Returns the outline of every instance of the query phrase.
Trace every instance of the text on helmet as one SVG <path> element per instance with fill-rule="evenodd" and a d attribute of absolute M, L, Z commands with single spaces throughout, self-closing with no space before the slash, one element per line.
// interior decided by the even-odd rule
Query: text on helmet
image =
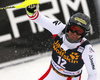
<path fill-rule="evenodd" d="M 87 22 L 84 20 L 78 17 L 73 18 L 77 21 L 78 21 L 83 24 L 86 25 L 87 25 Z"/>

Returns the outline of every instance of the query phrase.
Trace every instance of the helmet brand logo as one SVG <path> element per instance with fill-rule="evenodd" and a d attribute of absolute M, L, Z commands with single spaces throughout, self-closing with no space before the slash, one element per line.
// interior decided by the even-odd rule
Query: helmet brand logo
<path fill-rule="evenodd" d="M 87 22 L 84 20 L 78 17 L 73 18 L 77 21 L 78 21 L 83 24 L 86 25 L 87 25 Z"/>

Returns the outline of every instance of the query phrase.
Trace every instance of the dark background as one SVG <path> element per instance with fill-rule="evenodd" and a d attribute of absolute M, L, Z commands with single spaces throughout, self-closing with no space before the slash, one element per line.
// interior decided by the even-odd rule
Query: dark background
<path fill-rule="evenodd" d="M 22 22 L 17 24 L 20 35 L 20 37 L 16 38 L 14 37 L 11 26 L 8 15 L 7 14 L 6 10 L 2 10 L 1 12 L 0 10 L 0 36 L 3 36 L 5 34 L 10 33 L 12 37 L 12 39 L 10 40 L 0 42 L 0 63 L 1 63 L 13 60 L 20 58 L 27 57 L 33 55 L 40 54 L 41 52 L 41 54 L 45 52 L 53 50 L 52 49 L 52 44 L 53 38 L 51 34 L 51 33 L 44 29 L 44 31 L 40 32 L 38 31 L 37 26 L 36 24 L 35 26 L 37 30 L 37 33 L 32 33 L 32 32 L 29 21 Z M 100 27 L 99 21 L 100 19 L 99 15 L 97 15 L 99 11 L 98 5 L 97 4 L 97 0 L 96 1 L 94 4 L 94 0 L 87 0 L 88 5 L 90 14 L 91 21 L 91 25 L 92 23 L 94 33 L 92 35 L 90 34 L 87 36 L 85 37 L 91 41 L 98 39 L 99 39 L 100 33 L 99 25 Z M 60 12 L 56 14 L 53 14 L 54 16 L 64 23 L 66 22 L 64 18 L 63 12 L 62 9 L 63 9 L 61 4 L 60 1 L 61 0 L 57 0 L 57 4 L 59 5 Z M 2 0 L 2 1 L 0 0 L 0 7 L 2 7 L 12 5 L 16 3 L 18 3 L 23 1 L 25 0 Z M 45 2 L 47 3 L 40 4 L 40 9 L 39 7 L 40 12 L 43 11 L 45 11 L 49 9 L 52 9 L 53 7 L 51 2 Z M 16 10 L 13 12 L 15 17 L 17 17 L 21 15 L 25 15 L 26 14 L 25 9 L 19 9 L 21 10 Z M 79 9 L 77 11 L 73 11 L 70 7 L 69 5 L 68 7 L 70 15 L 72 15 L 77 12 L 81 12 L 83 13 L 82 5 L 80 3 Z M 73 3 L 76 0 L 72 0 Z M 41 2 L 43 0 L 39 1 Z"/>

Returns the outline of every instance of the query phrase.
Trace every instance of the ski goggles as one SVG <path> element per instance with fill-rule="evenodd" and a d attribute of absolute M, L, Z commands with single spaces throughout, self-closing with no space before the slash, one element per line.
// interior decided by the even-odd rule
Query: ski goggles
<path fill-rule="evenodd" d="M 71 25 L 70 30 L 73 34 L 74 33 L 76 32 L 77 35 L 83 35 L 85 32 L 85 30 L 80 27 L 75 25 Z"/>

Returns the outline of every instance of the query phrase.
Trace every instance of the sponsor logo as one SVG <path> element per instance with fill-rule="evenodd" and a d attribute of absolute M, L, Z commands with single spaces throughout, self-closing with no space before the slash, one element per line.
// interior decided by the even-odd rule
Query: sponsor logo
<path fill-rule="evenodd" d="M 76 50 L 81 53 L 84 51 L 84 48 L 80 46 L 78 46 L 80 47 Z"/>
<path fill-rule="evenodd" d="M 59 43 L 59 40 L 55 41 L 57 42 L 54 41 L 53 46 L 54 51 L 62 57 L 62 58 L 71 63 L 75 63 L 73 64 L 78 63 L 78 59 L 80 55 L 78 55 L 78 53 L 71 52 L 71 54 L 67 55 L 65 55 L 66 51 L 63 50 L 65 49 L 62 49 Z"/>
<path fill-rule="evenodd" d="M 93 70 L 95 70 L 95 66 L 93 60 L 93 56 L 91 55 L 89 55 L 89 57 L 92 67 Z"/>
<path fill-rule="evenodd" d="M 74 0 L 74 2 L 71 0 L 63 0 L 65 1 L 61 0 L 57 1 L 59 0 L 41 0 L 41 2 L 40 6 L 46 4 L 50 3 L 49 4 L 50 7 L 47 7 L 41 10 L 40 8 L 40 11 L 41 13 L 46 16 L 52 18 L 62 21 L 64 21 L 67 25 L 67 21 L 69 21 L 71 15 L 70 12 L 72 11 L 74 12 L 79 10 L 80 6 L 82 7 L 81 11 L 85 13 L 86 15 L 87 13 L 87 16 L 91 17 L 88 2 L 87 0 Z M 29 21 L 30 26 L 33 34 L 36 34 L 38 32 L 43 32 L 44 30 L 44 28 L 40 26 L 35 24 L 36 23 L 32 23 L 34 22 L 30 20 L 29 19 L 26 15 L 26 14 L 16 16 L 15 13 L 17 11 L 20 13 L 21 10 L 19 9 L 13 8 L 15 9 L 11 8 L 13 9 L 6 9 L 7 14 L 9 19 L 9 21 L 11 25 L 11 30 L 12 32 L 5 31 L 6 34 L 2 35 L 1 34 L 0 41 L 1 42 L 2 42 L 10 40 L 14 38 L 20 38 L 22 34 L 20 33 L 24 32 L 17 27 L 19 27 L 18 24 L 28 21 Z M 90 33 L 92 36 L 94 32 L 92 26 L 90 26 L 91 30 L 90 28 Z M 15 5 L 17 5 L 21 3 L 22 2 L 18 3 L 10 5 L 10 6 Z M 59 16 L 60 13 L 61 17 L 62 18 L 56 17 Z M 86 24 L 84 21 L 82 22 L 85 24 Z M 61 9 L 58 7 L 61 6 Z M 57 14 L 57 16 L 53 15 L 56 14 Z M 59 2 L 60 4 L 57 3 Z M 13 37 L 12 35 L 13 33 Z"/>
<path fill-rule="evenodd" d="M 90 53 L 95 52 L 90 46 L 89 51 Z"/>
<path fill-rule="evenodd" d="M 62 22 L 59 21 L 54 21 L 53 24 L 58 25 Z"/>
<path fill-rule="evenodd" d="M 62 68 L 58 65 L 52 60 L 52 64 L 55 69 L 59 72 L 64 74 L 75 75 L 79 74 L 81 71 L 81 70 L 76 71 L 78 72 L 71 72 L 66 70 Z"/>
<path fill-rule="evenodd" d="M 59 71 L 64 71 L 64 69 L 60 68 L 59 67 Z"/>
<path fill-rule="evenodd" d="M 75 17 L 74 19 L 79 22 L 85 25 L 87 25 L 87 22 L 84 20 L 78 17 Z"/>

